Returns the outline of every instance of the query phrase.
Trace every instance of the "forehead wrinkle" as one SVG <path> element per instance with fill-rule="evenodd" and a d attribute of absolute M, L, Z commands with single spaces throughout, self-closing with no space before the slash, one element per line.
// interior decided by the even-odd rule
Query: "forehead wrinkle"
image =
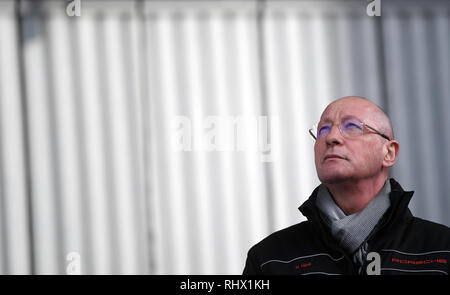
<path fill-rule="evenodd" d="M 364 121 L 362 118 L 360 118 L 357 116 L 349 114 L 345 114 L 347 115 L 339 116 L 339 120 L 335 122 L 332 121 L 334 120 L 327 119 L 325 120 L 321 120 L 320 119 L 319 124 L 332 123 L 337 124 L 335 123 L 340 124 L 344 121 L 350 119 L 357 119 L 359 121 L 365 122 Z"/>
<path fill-rule="evenodd" d="M 369 105 L 363 106 L 358 108 L 358 112 L 355 112 L 355 107 L 351 105 L 345 105 L 338 110 L 334 110 L 333 108 L 334 102 L 326 108 L 322 114 L 319 122 L 333 122 L 335 118 L 341 122 L 346 119 L 351 118 L 355 118 L 364 121 L 370 116 L 366 115 L 373 113 L 372 107 Z"/>

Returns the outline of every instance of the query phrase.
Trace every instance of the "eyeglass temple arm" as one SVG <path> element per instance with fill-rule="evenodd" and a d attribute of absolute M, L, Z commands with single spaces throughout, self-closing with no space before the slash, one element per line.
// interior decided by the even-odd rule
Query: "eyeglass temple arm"
<path fill-rule="evenodd" d="M 312 129 L 309 129 L 309 132 L 312 137 L 316 140 L 317 140 L 316 136 L 313 134 Z"/>
<path fill-rule="evenodd" d="M 364 125 L 378 134 L 389 141 L 391 140 L 388 136 L 382 133 L 369 125 L 364 123 Z"/>

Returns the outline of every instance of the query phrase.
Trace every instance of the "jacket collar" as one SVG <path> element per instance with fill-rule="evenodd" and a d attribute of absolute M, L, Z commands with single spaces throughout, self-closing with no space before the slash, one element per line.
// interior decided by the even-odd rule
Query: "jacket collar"
<path fill-rule="evenodd" d="M 387 212 L 385 217 L 381 220 L 379 225 L 381 227 L 388 223 L 396 221 L 403 218 L 408 218 L 412 216 L 411 212 L 409 211 L 408 206 L 414 192 L 412 191 L 404 191 L 400 184 L 392 178 L 390 180 L 391 187 L 390 198 L 391 205 Z M 320 222 L 319 210 L 316 205 L 316 202 L 319 186 L 314 189 L 314 190 L 309 198 L 298 208 L 303 215 L 310 221 L 315 222 Z"/>

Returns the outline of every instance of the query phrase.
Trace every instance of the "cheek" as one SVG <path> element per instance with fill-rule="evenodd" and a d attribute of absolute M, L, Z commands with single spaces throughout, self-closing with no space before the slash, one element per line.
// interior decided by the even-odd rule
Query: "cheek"
<path fill-rule="evenodd" d="M 382 164 L 383 158 L 383 154 L 382 147 L 381 147 L 377 144 L 372 142 L 362 146 L 359 149 L 360 153 L 357 159 L 360 165 L 369 169 L 378 169 Z"/>
<path fill-rule="evenodd" d="M 324 152 L 324 149 L 323 144 L 316 142 L 314 146 L 315 163 L 317 167 L 317 164 L 318 166 L 321 157 Z"/>

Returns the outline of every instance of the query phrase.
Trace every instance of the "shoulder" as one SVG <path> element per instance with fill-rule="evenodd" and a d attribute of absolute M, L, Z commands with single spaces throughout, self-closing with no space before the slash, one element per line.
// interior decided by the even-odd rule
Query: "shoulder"
<path fill-rule="evenodd" d="M 327 263 L 332 263 L 343 258 L 335 258 L 339 253 L 329 251 L 328 244 L 324 243 L 321 231 L 317 224 L 311 221 L 305 221 L 283 229 L 271 234 L 252 247 L 248 252 L 244 274 L 286 274 L 294 272 L 298 275 L 297 266 L 291 264 L 299 263 L 297 260 L 314 256 L 318 261 L 318 266 Z M 279 262 L 277 263 L 269 263 L 271 262 Z"/>
<path fill-rule="evenodd" d="M 411 240 L 411 245 L 416 245 L 417 247 L 426 248 L 432 250 L 435 248 L 442 250 L 450 250 L 450 228 L 442 224 L 423 219 L 417 217 L 413 217 L 410 224 L 408 232 Z"/>
<path fill-rule="evenodd" d="M 427 220 L 420 218 L 416 217 L 412 217 L 412 225 L 414 229 L 424 234 L 431 234 L 440 233 L 446 235 L 450 234 L 450 228 L 445 225 Z"/>
<path fill-rule="evenodd" d="M 274 254 L 279 254 L 283 256 L 290 257 L 291 252 L 302 248 L 307 247 L 311 240 L 310 237 L 311 236 L 309 226 L 310 228 L 310 221 L 305 221 L 280 230 L 279 230 L 271 234 L 250 248 L 249 252 L 249 256 L 254 255 L 260 258 L 268 257 Z"/>

